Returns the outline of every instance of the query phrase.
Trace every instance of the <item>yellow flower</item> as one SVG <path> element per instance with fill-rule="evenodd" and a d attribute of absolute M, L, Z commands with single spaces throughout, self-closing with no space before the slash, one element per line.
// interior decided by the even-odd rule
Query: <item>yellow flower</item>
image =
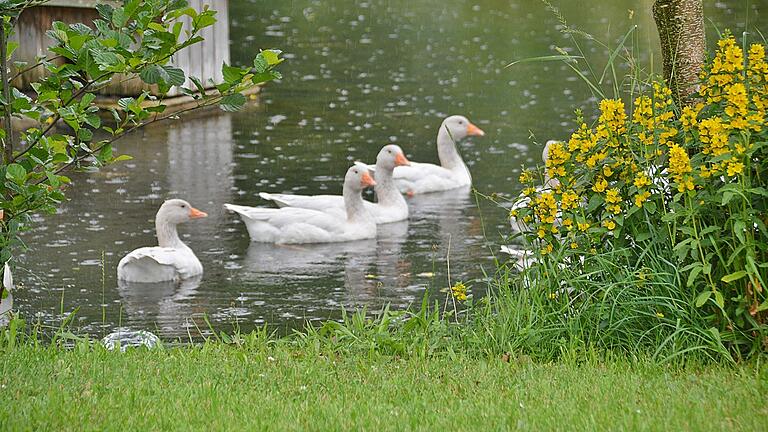
<path fill-rule="evenodd" d="M 571 218 L 567 218 L 563 220 L 562 225 L 566 227 L 569 231 L 573 228 L 573 221 Z"/>
<path fill-rule="evenodd" d="M 638 207 L 642 208 L 644 202 L 649 198 L 651 194 L 650 193 L 646 191 L 647 192 L 638 193 L 635 197 L 635 205 Z"/>
<path fill-rule="evenodd" d="M 681 123 L 685 131 L 689 131 L 697 125 L 698 121 L 697 119 L 699 111 L 703 108 L 703 104 L 697 104 L 696 107 L 687 106 L 683 108 L 680 118 Z"/>
<path fill-rule="evenodd" d="M 552 253 L 553 249 L 553 248 L 552 244 L 547 244 L 546 246 L 542 248 L 540 252 L 542 256 Z"/>
<path fill-rule="evenodd" d="M 594 168 L 598 162 L 600 162 L 607 157 L 607 153 L 605 152 L 599 152 L 592 155 L 587 159 L 586 164 L 589 168 Z"/>
<path fill-rule="evenodd" d="M 730 159 L 727 163 L 727 175 L 730 177 L 743 173 L 744 168 L 744 164 L 734 157 Z"/>
<path fill-rule="evenodd" d="M 656 312 L 656 317 L 660 318 L 664 318 L 665 315 L 664 314 L 660 312 Z"/>
<path fill-rule="evenodd" d="M 607 178 L 611 176 L 613 173 L 613 172 L 610 166 L 606 165 L 604 165 L 602 170 L 603 176 Z"/>
<path fill-rule="evenodd" d="M 639 173 L 636 177 L 633 183 L 638 189 L 647 186 L 651 184 L 650 180 L 645 173 Z"/>
<path fill-rule="evenodd" d="M 535 198 L 535 210 L 536 214 L 542 222 L 550 224 L 554 223 L 558 213 L 557 204 L 555 200 L 554 192 L 550 191 L 551 192 L 546 192 Z"/>
<path fill-rule="evenodd" d="M 523 170 L 525 171 L 522 171 L 519 177 L 519 182 L 522 183 L 528 183 L 532 181 L 533 180 L 533 176 L 531 172 L 527 170 Z"/>
<path fill-rule="evenodd" d="M 673 178 L 678 187 L 679 192 L 683 192 L 686 190 L 693 190 L 694 186 L 691 177 L 687 174 L 692 172 L 692 168 L 690 163 L 690 159 L 685 149 L 675 144 L 670 147 L 669 168 L 669 172 Z"/>
<path fill-rule="evenodd" d="M 606 202 L 613 204 L 619 203 L 622 201 L 619 190 L 615 188 L 610 188 L 606 193 Z"/>
<path fill-rule="evenodd" d="M 464 301 L 468 299 L 467 292 L 467 288 L 464 283 L 458 282 L 451 287 L 451 292 L 454 298 L 458 301 Z"/>
<path fill-rule="evenodd" d="M 613 220 L 607 219 L 602 222 L 602 225 L 608 229 L 610 231 L 614 230 L 616 226 L 616 224 Z"/>
<path fill-rule="evenodd" d="M 574 242 L 572 242 L 570 246 L 572 250 L 573 249 L 577 249 L 578 247 L 578 243 Z"/>
<path fill-rule="evenodd" d="M 699 135 L 701 142 L 705 144 L 702 152 L 713 156 L 718 156 L 728 151 L 727 145 L 728 143 L 728 133 L 725 124 L 717 117 L 702 120 L 699 125 Z"/>
<path fill-rule="evenodd" d="M 539 228 L 537 232 L 537 236 L 540 238 L 544 238 L 546 234 L 545 230 L 541 228 Z"/>
<path fill-rule="evenodd" d="M 607 131 L 614 140 L 609 142 L 608 145 L 617 147 L 618 143 L 615 139 L 626 132 L 626 127 L 627 117 L 623 101 L 620 99 L 605 99 L 600 102 L 600 108 L 601 114 L 598 120 L 601 125 L 604 126 Z"/>
<path fill-rule="evenodd" d="M 749 100 L 747 96 L 747 90 L 743 83 L 735 83 L 728 88 L 726 97 L 728 105 L 725 109 L 726 114 L 731 117 L 740 116 L 745 116 L 747 112 Z"/>
<path fill-rule="evenodd" d="M 575 209 L 578 205 L 579 196 L 575 192 L 567 191 L 562 194 L 561 201 L 561 206 L 562 210 Z"/>
<path fill-rule="evenodd" d="M 563 142 L 554 142 L 549 145 L 547 155 L 546 166 L 550 177 L 565 176 L 565 168 L 563 165 L 569 160 L 571 155 Z"/>
<path fill-rule="evenodd" d="M 600 193 L 604 192 L 607 188 L 608 186 L 608 182 L 603 178 L 599 178 L 598 180 L 592 188 L 594 192 Z"/>
<path fill-rule="evenodd" d="M 583 232 L 585 232 L 590 228 L 590 224 L 586 222 L 578 222 L 577 225 L 578 229 Z"/>

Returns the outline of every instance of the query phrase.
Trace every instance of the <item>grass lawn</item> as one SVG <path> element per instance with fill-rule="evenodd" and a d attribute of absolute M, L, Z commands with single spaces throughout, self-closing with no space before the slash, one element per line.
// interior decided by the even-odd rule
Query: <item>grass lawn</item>
<path fill-rule="evenodd" d="M 500 359 L 443 358 L 419 359 L 323 355 L 280 345 L 255 350 L 212 343 L 204 348 L 185 348 L 119 353 L 81 347 L 69 350 L 23 346 L 0 351 L 0 430 L 274 430 L 495 430 L 514 429 L 545 430 L 768 430 L 768 369 L 762 365 L 722 366 L 657 366 L 645 362 L 611 361 L 539 363 L 513 358 L 508 364 Z"/>

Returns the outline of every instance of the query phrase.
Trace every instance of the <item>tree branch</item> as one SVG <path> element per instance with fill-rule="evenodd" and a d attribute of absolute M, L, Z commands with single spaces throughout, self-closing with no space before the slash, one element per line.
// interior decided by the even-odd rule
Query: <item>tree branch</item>
<path fill-rule="evenodd" d="M 0 80 L 3 86 L 3 97 L 5 101 L 4 107 L 4 120 L 6 136 L 5 135 L 3 150 L 3 160 L 5 164 L 10 164 L 13 155 L 14 143 L 13 129 L 11 116 L 12 114 L 12 94 L 10 90 L 11 83 L 8 79 L 7 48 L 7 35 L 5 29 L 5 24 L 4 20 L 0 20 L 0 66 L 2 69 L 0 72 Z"/>

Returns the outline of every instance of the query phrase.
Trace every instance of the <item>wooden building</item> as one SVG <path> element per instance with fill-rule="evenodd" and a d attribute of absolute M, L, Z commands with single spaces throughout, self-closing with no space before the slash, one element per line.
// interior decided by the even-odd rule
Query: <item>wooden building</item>
<path fill-rule="evenodd" d="M 15 35 L 20 45 L 13 55 L 13 61 L 24 61 L 33 65 L 36 57 L 50 55 L 48 48 L 54 42 L 45 34 L 55 20 L 70 23 L 80 22 L 90 26 L 99 15 L 94 6 L 98 3 L 121 4 L 114 0 L 52 0 L 44 5 L 28 9 L 20 16 Z M 201 35 L 205 40 L 182 50 L 172 57 L 171 64 L 182 69 L 187 76 L 196 76 L 209 88 L 222 80 L 221 67 L 223 62 L 229 63 L 229 45 L 228 0 L 189 0 L 189 5 L 199 11 L 205 4 L 217 12 L 217 24 L 202 30 Z M 113 83 L 100 91 L 102 95 L 123 96 L 132 96 L 138 94 L 147 87 L 139 78 L 125 80 L 116 76 Z M 36 81 L 45 71 L 40 67 L 17 79 L 13 84 L 20 88 L 28 88 L 30 83 Z M 189 88 L 195 88 L 189 78 L 185 86 Z M 179 93 L 173 87 L 169 95 L 174 96 Z"/>

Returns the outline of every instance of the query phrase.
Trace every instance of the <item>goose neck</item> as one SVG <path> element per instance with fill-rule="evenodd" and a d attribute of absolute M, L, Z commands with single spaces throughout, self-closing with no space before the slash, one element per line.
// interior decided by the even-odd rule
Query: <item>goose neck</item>
<path fill-rule="evenodd" d="M 437 138 L 437 144 L 438 156 L 442 167 L 451 170 L 465 166 L 463 161 L 457 149 L 456 144 L 457 139 L 451 135 L 445 127 L 441 126 Z"/>
<path fill-rule="evenodd" d="M 364 207 L 364 203 L 361 191 L 359 190 L 352 190 L 349 188 L 345 187 L 343 191 L 343 195 L 348 221 L 353 222 L 360 220 L 366 216 L 367 211 Z"/>
<path fill-rule="evenodd" d="M 177 225 L 165 219 L 162 215 L 158 215 L 155 222 L 157 239 L 159 247 L 164 247 L 175 248 L 186 247 L 179 237 L 177 230 Z"/>

